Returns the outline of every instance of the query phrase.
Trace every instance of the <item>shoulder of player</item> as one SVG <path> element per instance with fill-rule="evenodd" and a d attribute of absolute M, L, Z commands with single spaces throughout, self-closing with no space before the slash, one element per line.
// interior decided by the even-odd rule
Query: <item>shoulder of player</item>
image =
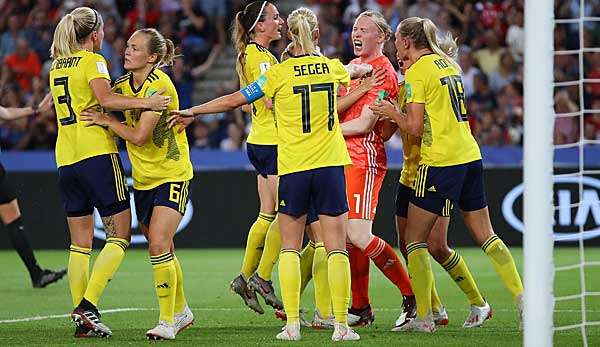
<path fill-rule="evenodd" d="M 124 83 L 128 82 L 131 76 L 131 72 L 129 72 L 119 77 L 115 80 L 114 80 L 112 84 L 114 88 L 115 87 Z"/>
<path fill-rule="evenodd" d="M 166 89 L 166 94 L 170 94 L 176 90 L 174 85 L 169 75 L 160 69 L 156 68 L 157 69 L 152 70 L 150 74 L 148 75 L 147 80 L 149 83 L 149 87 L 157 90 L 162 89 Z"/>
<path fill-rule="evenodd" d="M 81 56 L 83 61 L 101 61 L 105 63 L 106 63 L 106 59 L 101 55 L 97 53 L 92 52 L 85 50 L 80 50 L 82 51 L 78 52 Z"/>

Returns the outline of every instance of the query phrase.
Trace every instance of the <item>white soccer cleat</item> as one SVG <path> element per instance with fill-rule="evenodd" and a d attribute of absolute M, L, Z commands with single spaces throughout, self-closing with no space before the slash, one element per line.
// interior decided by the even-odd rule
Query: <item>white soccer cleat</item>
<path fill-rule="evenodd" d="M 433 317 L 434 322 L 436 326 L 447 326 L 449 323 L 449 318 L 444 306 L 442 304 L 439 311 L 433 311 L 432 315 Z"/>
<path fill-rule="evenodd" d="M 282 331 L 276 335 L 277 340 L 292 341 L 297 341 L 301 339 L 300 328 L 300 323 L 291 323 L 293 324 L 288 324 L 282 328 Z"/>
<path fill-rule="evenodd" d="M 313 320 L 311 327 L 315 329 L 334 329 L 334 322 L 335 324 L 334 318 L 330 316 L 330 317 L 326 319 L 322 317 L 318 309 L 314 311 L 314 315 Z"/>
<path fill-rule="evenodd" d="M 355 331 L 347 325 L 338 323 L 334 323 L 334 331 L 331 337 L 332 341 L 355 341 L 360 340 L 360 336 Z"/>
<path fill-rule="evenodd" d="M 174 325 L 171 325 L 166 322 L 161 320 L 158 325 L 154 328 L 147 331 L 146 335 L 149 340 L 170 340 L 175 339 L 176 334 L 175 330 Z"/>
<path fill-rule="evenodd" d="M 470 328 L 482 326 L 484 322 L 492 317 L 492 310 L 490 306 L 487 302 L 484 302 L 484 306 L 480 306 L 472 305 L 470 307 L 470 313 L 463 325 L 464 328 Z"/>
<path fill-rule="evenodd" d="M 422 332 L 431 333 L 435 331 L 436 329 L 432 314 L 431 315 L 431 311 L 423 320 L 417 317 L 413 319 L 406 321 L 406 323 L 401 326 L 396 327 L 392 329 L 392 331 L 407 332 Z"/>
<path fill-rule="evenodd" d="M 188 305 L 186 305 L 183 311 L 174 315 L 174 324 L 175 334 L 178 334 L 183 330 L 187 328 L 192 325 L 193 325 L 194 320 L 194 316 Z"/>

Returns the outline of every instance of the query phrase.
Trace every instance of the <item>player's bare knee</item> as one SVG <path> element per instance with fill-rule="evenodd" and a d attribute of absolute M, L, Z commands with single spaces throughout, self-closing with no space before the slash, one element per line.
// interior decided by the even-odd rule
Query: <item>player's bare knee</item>
<path fill-rule="evenodd" d="M 428 250 L 430 254 L 438 263 L 442 263 L 449 258 L 452 253 L 451 249 L 448 246 L 445 242 L 430 242 L 432 243 L 428 243 Z"/>

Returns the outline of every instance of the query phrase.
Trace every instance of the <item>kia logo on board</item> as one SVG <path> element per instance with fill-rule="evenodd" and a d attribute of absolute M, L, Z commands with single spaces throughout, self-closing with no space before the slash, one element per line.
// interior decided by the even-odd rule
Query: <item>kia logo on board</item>
<path fill-rule="evenodd" d="M 554 204 L 555 208 L 554 221 L 554 240 L 561 242 L 573 242 L 595 238 L 600 236 L 600 200 L 598 194 L 600 187 L 600 180 L 587 176 L 580 177 L 558 177 L 554 179 Z M 518 209 L 520 217 L 515 214 L 516 204 L 522 205 L 522 198 L 524 187 L 522 182 L 505 195 L 502 205 L 502 213 L 505 219 L 513 228 L 522 233 L 524 232 L 524 226 L 522 220 L 522 210 Z M 581 200 L 580 204 L 579 188 L 580 180 L 582 185 Z M 582 227 L 584 232 L 579 233 Z"/>
<path fill-rule="evenodd" d="M 130 244 L 146 244 L 147 242 L 145 237 L 138 228 L 139 224 L 136 213 L 133 191 L 133 179 L 129 177 L 127 181 L 129 189 L 131 210 L 132 223 L 131 227 L 132 231 L 131 240 Z M 94 237 L 98 239 L 105 240 L 106 238 L 106 234 L 104 230 L 104 226 L 98 211 L 94 208 Z M 188 225 L 193 215 L 193 208 L 191 199 L 187 202 L 186 211 L 176 231 L 177 234 Z M 138 233 L 134 233 L 137 229 Z"/>

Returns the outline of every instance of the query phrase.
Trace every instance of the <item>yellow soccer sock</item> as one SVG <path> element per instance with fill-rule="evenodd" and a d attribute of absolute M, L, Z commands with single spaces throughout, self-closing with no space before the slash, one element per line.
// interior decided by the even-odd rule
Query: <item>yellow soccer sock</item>
<path fill-rule="evenodd" d="M 122 262 L 129 243 L 126 239 L 116 238 L 111 237 L 107 239 L 105 244 L 95 261 L 89 282 L 83 297 L 97 307 L 99 300 L 108 283 L 112 278 Z"/>
<path fill-rule="evenodd" d="M 523 293 L 523 286 L 513 258 L 509 249 L 497 235 L 493 235 L 482 245 L 482 249 L 490 258 L 493 265 L 496 271 L 500 276 L 504 284 L 511 294 L 514 300 Z"/>
<path fill-rule="evenodd" d="M 300 258 L 301 280 L 300 294 L 302 295 L 307 285 L 313 277 L 313 263 L 315 251 L 315 244 L 313 241 L 309 241 L 309 243 L 301 252 Z"/>
<path fill-rule="evenodd" d="M 301 276 L 300 271 L 300 253 L 295 250 L 281 250 L 278 269 L 279 277 L 282 299 L 287 317 L 287 324 L 299 323 L 299 312 L 300 290 L 300 280 Z"/>
<path fill-rule="evenodd" d="M 90 248 L 84 248 L 73 245 L 70 245 L 69 259 L 68 264 L 68 279 L 74 308 L 77 307 L 84 295 L 88 284 L 89 274 L 89 266 L 91 250 Z"/>
<path fill-rule="evenodd" d="M 184 292 L 183 283 L 183 272 L 178 258 L 174 254 L 174 264 L 176 271 L 177 283 L 176 287 L 175 302 L 174 312 L 179 313 L 183 311 L 187 303 Z"/>
<path fill-rule="evenodd" d="M 467 297 L 470 305 L 483 306 L 485 302 L 475 282 L 473 277 L 466 264 L 460 255 L 453 250 L 449 258 L 442 263 L 442 266 Z"/>
<path fill-rule="evenodd" d="M 263 252 L 263 248 L 265 244 L 265 238 L 267 231 L 275 216 L 261 212 L 251 227 L 249 231 L 242 265 L 241 269 L 241 273 L 246 280 L 254 273 L 258 265 Z"/>
<path fill-rule="evenodd" d="M 323 242 L 315 244 L 314 259 L 312 266 L 312 275 L 314 279 L 315 301 L 315 305 L 321 315 L 321 317 L 326 319 L 332 315 L 331 308 L 332 303 L 328 277 L 328 265 L 327 254 Z"/>
<path fill-rule="evenodd" d="M 413 291 L 414 292 L 417 304 L 417 317 L 423 319 L 432 311 L 431 304 L 431 290 L 433 282 L 433 276 L 427 245 L 427 243 L 415 242 L 407 245 L 408 263 L 409 272 Z"/>
<path fill-rule="evenodd" d="M 175 304 L 177 281 L 177 272 L 173 255 L 172 253 L 165 253 L 154 256 L 150 256 L 154 274 L 154 284 L 159 303 L 160 315 L 159 320 L 165 321 L 169 324 L 174 324 Z"/>
<path fill-rule="evenodd" d="M 278 220 L 276 217 L 270 225 L 267 232 L 263 252 L 258 265 L 257 272 L 258 276 L 267 281 L 271 280 L 273 268 L 277 262 L 281 248 L 281 237 Z"/>
<path fill-rule="evenodd" d="M 431 303 L 432 311 L 436 312 L 440 312 L 442 305 L 441 300 L 438 294 L 435 283 L 435 278 L 433 278 L 432 286 L 431 291 Z"/>
<path fill-rule="evenodd" d="M 327 267 L 328 265 L 328 279 L 330 290 L 333 314 L 337 323 L 345 325 L 347 324 L 348 308 L 350 300 L 350 287 L 351 283 L 350 274 L 350 264 L 348 254 L 346 250 L 333 250 L 328 253 Z"/>

